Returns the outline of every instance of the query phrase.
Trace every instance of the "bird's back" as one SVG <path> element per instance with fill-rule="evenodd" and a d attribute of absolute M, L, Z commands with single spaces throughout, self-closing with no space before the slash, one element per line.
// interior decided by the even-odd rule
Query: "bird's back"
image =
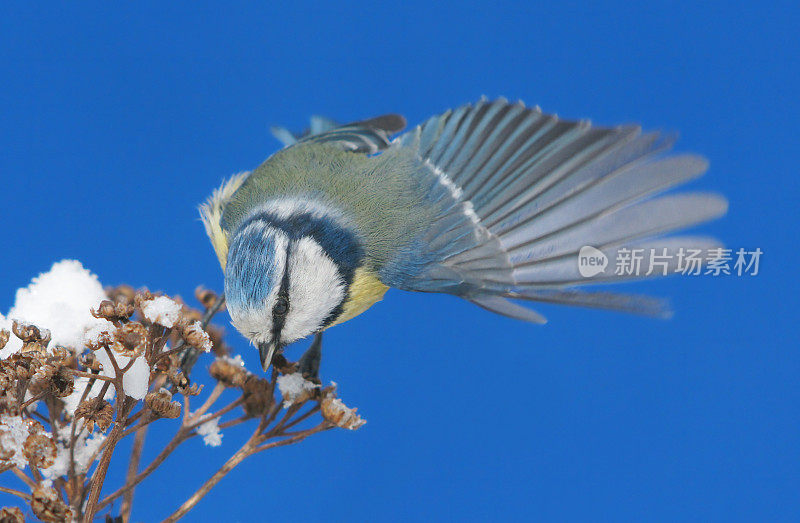
<path fill-rule="evenodd" d="M 249 175 L 226 204 L 221 219 L 222 230 L 231 235 L 248 215 L 267 206 L 279 212 L 288 205 L 298 205 L 312 212 L 329 212 L 351 228 L 362 243 L 370 268 L 376 271 L 383 267 L 397 251 L 407 248 L 414 237 L 434 218 L 434 210 L 425 204 L 425 190 L 409 172 L 413 172 L 416 161 L 409 151 L 398 149 L 373 157 L 347 152 L 326 144 L 299 144 L 277 152 Z"/>

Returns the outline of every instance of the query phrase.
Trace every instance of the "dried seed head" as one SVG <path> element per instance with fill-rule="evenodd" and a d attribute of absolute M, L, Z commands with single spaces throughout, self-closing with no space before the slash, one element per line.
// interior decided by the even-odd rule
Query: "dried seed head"
<path fill-rule="evenodd" d="M 0 392 L 5 393 L 9 391 L 14 387 L 15 381 L 14 377 L 9 375 L 5 372 L 0 372 Z"/>
<path fill-rule="evenodd" d="M 168 418 L 176 418 L 180 415 L 181 409 L 180 403 L 171 400 L 172 396 L 170 392 L 163 388 L 158 391 L 148 393 L 145 398 L 145 402 L 148 408 L 150 408 L 153 413 L 161 417 Z"/>
<path fill-rule="evenodd" d="M 0 393 L 4 394 L 12 390 L 16 383 L 16 375 L 13 365 L 7 365 L 5 361 L 0 364 Z"/>
<path fill-rule="evenodd" d="M 38 421 L 33 419 L 26 419 L 25 422 L 28 428 L 29 434 L 36 434 L 45 432 L 44 426 Z"/>
<path fill-rule="evenodd" d="M 58 345 L 50 349 L 51 355 L 51 359 L 63 364 L 69 364 L 73 363 L 72 361 L 76 356 L 74 350 Z"/>
<path fill-rule="evenodd" d="M 3 349 L 9 340 L 10 338 L 10 333 L 8 330 L 4 329 L 0 329 L 0 349 Z"/>
<path fill-rule="evenodd" d="M 27 438 L 23 446 L 24 455 L 31 465 L 40 468 L 49 468 L 55 461 L 57 451 L 55 443 L 51 437 L 41 432 L 37 431 L 31 433 Z"/>
<path fill-rule="evenodd" d="M 128 357 L 135 357 L 144 353 L 146 349 L 149 340 L 147 328 L 142 324 L 137 322 L 132 322 L 124 325 L 118 329 L 114 334 L 114 343 L 110 346 L 114 351 Z"/>
<path fill-rule="evenodd" d="M 33 489 L 31 503 L 31 508 L 34 514 L 43 521 L 50 523 L 63 522 L 72 519 L 72 513 L 68 506 L 62 502 L 54 489 L 39 484 Z"/>
<path fill-rule="evenodd" d="M 135 308 L 132 302 L 121 303 L 120 301 L 115 304 L 115 313 L 118 318 L 123 319 L 127 319 L 131 317 L 135 312 Z"/>
<path fill-rule="evenodd" d="M 49 331 L 45 329 L 41 329 L 35 325 L 23 322 L 17 320 L 13 320 L 12 327 L 12 331 L 14 335 L 23 341 L 23 345 L 18 354 L 43 357 L 46 351 L 46 347 L 51 339 L 51 335 Z"/>
<path fill-rule="evenodd" d="M 134 307 L 131 301 L 123 301 L 117 302 L 110 300 L 103 300 L 96 310 L 92 310 L 91 312 L 94 317 L 106 319 L 110 321 L 115 322 L 128 319 L 134 312 Z"/>
<path fill-rule="evenodd" d="M 274 403 L 273 389 L 272 385 L 268 380 L 259 378 L 255 375 L 249 374 L 246 378 L 242 387 L 244 399 L 243 409 L 248 416 L 256 417 L 268 412 Z"/>
<path fill-rule="evenodd" d="M 9 443 L 13 441 L 11 437 L 11 433 L 4 429 L 0 429 L 0 461 L 4 464 L 13 458 L 16 453 L 16 451 Z"/>
<path fill-rule="evenodd" d="M 110 320 L 117 320 L 116 313 L 115 303 L 110 300 L 105 300 L 101 302 L 96 310 L 91 310 L 92 315 L 97 318 L 104 318 Z"/>
<path fill-rule="evenodd" d="M 176 367 L 177 367 L 178 363 L 177 359 L 173 357 L 174 355 L 164 356 L 157 358 L 153 368 L 156 372 L 166 374 Z"/>
<path fill-rule="evenodd" d="M 79 361 L 80 365 L 90 371 L 98 372 L 102 370 L 103 366 L 97 359 L 93 352 L 89 352 L 82 355 Z"/>
<path fill-rule="evenodd" d="M 13 320 L 12 325 L 12 333 L 24 342 L 44 342 L 46 339 L 48 343 L 51 338 L 50 332 L 45 329 L 41 329 L 34 325 L 16 320 Z"/>
<path fill-rule="evenodd" d="M 312 398 L 318 397 L 320 390 L 318 384 L 306 379 L 299 372 L 281 375 L 277 379 L 277 384 L 283 398 L 284 404 L 287 407 L 294 404 L 299 405 Z"/>
<path fill-rule="evenodd" d="M 50 385 L 48 381 L 42 379 L 32 378 L 28 383 L 28 387 L 27 392 L 32 396 L 39 396 L 50 392 Z"/>
<path fill-rule="evenodd" d="M 178 387 L 178 391 L 185 396 L 196 396 L 200 394 L 204 387 L 205 386 L 201 384 L 199 385 L 195 383 L 188 387 Z"/>
<path fill-rule="evenodd" d="M 241 387 L 244 383 L 249 374 L 248 372 L 242 365 L 231 358 L 217 358 L 209 368 L 210 375 L 216 380 L 229 387 Z"/>
<path fill-rule="evenodd" d="M 56 397 L 66 397 L 73 393 L 74 389 L 74 377 L 67 367 L 63 366 L 60 366 L 50 381 L 50 389 Z"/>
<path fill-rule="evenodd" d="M 6 372 L 15 377 L 15 379 L 24 380 L 32 378 L 33 376 L 43 364 L 41 359 L 35 357 L 31 354 L 15 354 L 4 360 Z"/>
<path fill-rule="evenodd" d="M 95 423 L 103 432 L 109 428 L 113 420 L 114 410 L 110 403 L 99 397 L 86 400 L 78 406 L 75 412 L 75 419 L 84 419 L 84 422 L 89 432 L 93 432 Z"/>
<path fill-rule="evenodd" d="M 217 293 L 211 290 L 205 288 L 200 286 L 195 289 L 195 295 L 196 299 L 200 302 L 205 309 L 209 309 L 215 304 L 219 297 Z"/>
<path fill-rule="evenodd" d="M 116 332 L 116 328 L 112 331 L 102 331 L 94 335 L 93 339 L 86 342 L 86 346 L 92 351 L 96 351 L 106 346 L 111 347 L 116 341 L 114 337 L 114 333 Z"/>
<path fill-rule="evenodd" d="M 0 511 L 0 523 L 24 523 L 24 516 L 22 511 L 17 507 L 3 507 Z"/>
<path fill-rule="evenodd" d="M 74 377 L 68 368 L 62 365 L 48 365 L 43 366 L 38 373 L 42 378 L 36 381 L 47 386 L 47 390 L 55 396 L 62 398 L 70 395 L 74 390 Z"/>
<path fill-rule="evenodd" d="M 34 357 L 40 357 L 44 356 L 46 349 L 41 342 L 35 341 L 37 342 L 24 342 L 18 354 L 24 355 L 28 355 Z"/>
<path fill-rule="evenodd" d="M 105 290 L 107 296 L 116 303 L 133 304 L 136 293 L 135 289 L 128 285 L 120 285 L 116 287 L 107 287 Z"/>
<path fill-rule="evenodd" d="M 185 324 L 189 324 L 193 322 L 199 322 L 203 319 L 203 315 L 198 309 L 191 308 L 184 304 L 176 297 L 175 301 L 183 305 L 182 312 L 182 319 Z"/>
<path fill-rule="evenodd" d="M 334 394 L 330 393 L 323 398 L 321 402 L 321 412 L 324 419 L 333 424 L 339 427 L 354 430 L 364 425 L 366 421 L 356 414 L 357 408 L 351 409 L 344 405 L 340 399 L 336 398 Z"/>
<path fill-rule="evenodd" d="M 142 288 L 142 289 L 135 293 L 133 297 L 133 301 L 135 305 L 135 307 L 141 311 L 142 306 L 145 302 L 153 299 L 154 295 L 146 288 Z"/>
<path fill-rule="evenodd" d="M 15 398 L 11 395 L 5 393 L 0 396 L 0 414 L 8 416 L 19 416 L 21 412 L 20 409 L 19 404 Z"/>
<path fill-rule="evenodd" d="M 212 345 L 212 352 L 217 356 L 226 356 L 230 354 L 230 349 L 224 344 L 224 338 L 225 332 L 223 328 L 215 325 L 210 324 L 206 326 L 205 330 L 209 335 Z"/>
<path fill-rule="evenodd" d="M 202 325 L 198 320 L 181 327 L 181 333 L 182 337 L 187 344 L 195 348 L 206 352 L 210 352 L 212 348 L 212 342 L 209 334 L 203 330 Z"/>
<path fill-rule="evenodd" d="M 189 380 L 185 376 L 181 370 L 177 369 L 173 369 L 168 375 L 168 380 L 178 388 L 189 386 Z"/>

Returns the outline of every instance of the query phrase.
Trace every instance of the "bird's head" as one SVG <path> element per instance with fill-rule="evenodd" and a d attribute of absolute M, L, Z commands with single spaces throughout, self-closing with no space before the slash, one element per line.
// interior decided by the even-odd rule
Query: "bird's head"
<path fill-rule="evenodd" d="M 353 234 L 330 217 L 308 212 L 299 212 L 294 214 L 261 212 L 245 220 L 231 237 L 225 271 L 225 292 L 228 310 L 234 326 L 258 347 L 264 371 L 269 367 L 273 354 L 293 342 L 322 330 L 335 321 L 342 311 L 355 270 L 361 258 L 361 251 Z"/>

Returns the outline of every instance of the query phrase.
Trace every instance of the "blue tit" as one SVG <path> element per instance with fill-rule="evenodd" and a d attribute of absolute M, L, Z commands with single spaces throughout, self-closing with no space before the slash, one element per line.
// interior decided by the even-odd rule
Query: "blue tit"
<path fill-rule="evenodd" d="M 719 245 L 714 239 L 694 236 L 658 237 L 724 215 L 728 202 L 717 194 L 685 193 L 654 196 L 705 173 L 707 160 L 694 154 L 667 154 L 674 140 L 658 132 L 644 132 L 637 126 L 600 127 L 585 121 L 569 121 L 502 99 L 466 105 L 443 113 L 390 140 L 406 126 L 402 116 L 388 115 L 340 126 L 321 118 L 313 119 L 311 132 L 299 138 L 280 128 L 273 132 L 287 144 L 253 171 L 234 176 L 215 191 L 200 210 L 204 225 L 224 272 L 225 297 L 233 325 L 259 348 L 265 371 L 275 353 L 288 344 L 357 316 L 382 299 L 387 289 L 454 294 L 492 312 L 529 322 L 544 323 L 545 318 L 518 300 L 576 305 L 655 315 L 667 313 L 661 299 L 575 289 L 580 285 L 615 282 L 646 275 L 609 270 L 588 279 L 579 274 L 578 253 L 583 246 L 592 246 L 611 259 L 620 252 L 656 247 L 674 255 L 679 248 L 708 249 Z"/>

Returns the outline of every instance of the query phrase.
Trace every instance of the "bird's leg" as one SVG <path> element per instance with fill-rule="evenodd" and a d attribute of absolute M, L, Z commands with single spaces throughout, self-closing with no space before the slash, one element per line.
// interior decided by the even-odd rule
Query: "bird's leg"
<path fill-rule="evenodd" d="M 299 372 L 307 379 L 319 383 L 319 370 L 321 358 L 322 332 L 318 332 L 315 336 L 311 345 L 302 356 L 298 362 Z"/>

